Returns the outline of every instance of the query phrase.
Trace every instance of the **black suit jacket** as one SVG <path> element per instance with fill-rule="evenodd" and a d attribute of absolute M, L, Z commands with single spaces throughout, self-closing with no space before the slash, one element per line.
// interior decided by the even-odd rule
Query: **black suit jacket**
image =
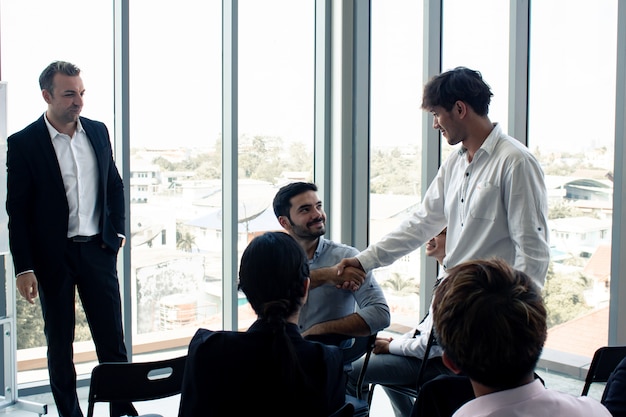
<path fill-rule="evenodd" d="M 28 270 L 34 270 L 41 285 L 55 275 L 62 266 L 67 239 L 69 209 L 60 169 L 50 135 L 42 115 L 38 120 L 8 138 L 7 165 L 7 199 L 6 206 L 9 217 L 8 222 L 10 245 L 16 273 Z M 99 174 L 97 194 L 97 202 L 101 207 L 100 227 L 103 245 L 115 253 L 119 250 L 120 240 L 118 233 L 125 235 L 125 220 L 123 183 L 114 162 L 108 130 L 103 123 L 80 117 L 81 123 L 95 152 Z"/>
<path fill-rule="evenodd" d="M 287 386 L 273 357 L 272 333 L 263 322 L 256 321 L 247 332 L 211 331 L 199 328 L 190 343 L 182 390 L 179 417 L 250 416 L 254 415 L 317 417 L 325 417 L 345 403 L 345 379 L 340 348 L 302 339 L 296 324 L 287 325 L 287 331 L 305 373 L 310 379 L 310 386 Z M 303 401 L 295 401 L 294 391 L 305 394 Z"/>

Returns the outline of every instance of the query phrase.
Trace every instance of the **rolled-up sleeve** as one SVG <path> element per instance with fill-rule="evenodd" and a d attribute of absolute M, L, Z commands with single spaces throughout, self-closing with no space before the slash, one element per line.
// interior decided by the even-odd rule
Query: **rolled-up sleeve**
<path fill-rule="evenodd" d="M 389 326 L 390 322 L 390 311 L 384 294 L 381 288 L 375 279 L 373 273 L 367 273 L 365 281 L 355 293 L 355 297 L 357 305 L 356 313 L 360 315 L 368 325 L 372 334 L 373 334 Z"/>

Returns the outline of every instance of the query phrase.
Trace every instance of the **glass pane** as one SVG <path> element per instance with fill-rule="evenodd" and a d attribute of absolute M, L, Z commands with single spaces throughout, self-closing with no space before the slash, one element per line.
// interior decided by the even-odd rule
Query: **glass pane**
<path fill-rule="evenodd" d="M 283 230 L 273 213 L 272 200 L 279 187 L 291 181 L 313 181 L 314 105 L 314 43 L 315 1 L 272 0 L 260 2 L 256 0 L 239 0 L 239 8 L 239 195 L 239 256 L 253 237 L 268 230 Z M 239 314 L 239 329 L 246 329 L 257 317 L 245 300 L 245 296 L 241 295 Z"/>
<path fill-rule="evenodd" d="M 509 31 L 509 2 L 498 0 L 477 0 L 473 1 L 457 0 L 444 0 L 442 13 L 443 17 L 442 28 L 442 67 L 443 71 L 459 66 L 463 66 L 475 70 L 480 71 L 484 79 L 491 87 L 493 94 L 489 110 L 489 115 L 492 122 L 498 122 L 506 133 L 507 129 L 508 93 Z M 449 148 L 447 144 L 443 148 Z"/>
<path fill-rule="evenodd" d="M 549 191 L 549 219 L 552 260 L 544 290 L 549 313 L 549 328 L 546 348 L 591 357 L 596 349 L 608 342 L 608 315 L 612 213 L 616 75 L 617 1 L 574 2 L 562 1 L 532 2 L 529 89 L 529 147 L 542 163 Z M 589 115 L 589 106 L 581 103 L 591 104 L 600 110 L 597 115 Z"/>
<path fill-rule="evenodd" d="M 381 0 L 376 0 L 372 2 L 371 25 L 371 117 L 370 132 L 371 136 L 370 179 L 370 242 L 375 242 L 398 225 L 421 200 L 421 138 L 422 54 L 423 34 L 421 24 L 423 13 L 423 4 L 409 0 L 389 2 Z M 416 250 L 389 266 L 376 269 L 375 276 L 385 293 L 391 312 L 391 323 L 414 327 L 419 314 L 420 251 Z"/>
<path fill-rule="evenodd" d="M 200 2 L 193 0 L 181 0 L 173 7 L 147 0 L 137 0 L 129 3 L 130 53 L 130 158 L 131 268 L 133 324 L 133 353 L 140 353 L 175 348 L 186 349 L 189 340 L 198 327 L 222 329 L 221 312 L 221 219 L 217 214 L 221 207 L 221 62 L 221 2 Z"/>
<path fill-rule="evenodd" d="M 81 69 L 81 76 L 86 90 L 84 105 L 81 115 L 104 122 L 113 140 L 113 15 L 112 2 L 108 0 L 86 2 L 79 0 L 62 0 L 51 2 L 46 0 L 2 1 L 0 13 L 1 68 L 2 80 L 8 82 L 7 131 L 9 135 L 22 129 L 42 115 L 47 106 L 42 97 L 38 82 L 39 75 L 46 66 L 56 60 L 71 61 Z M 17 294 L 17 343 L 18 383 L 48 380 L 46 364 L 46 344 L 39 300 L 32 307 Z M 77 315 L 75 352 L 84 354 L 79 356 L 88 361 L 95 361 L 95 352 L 86 320 L 77 297 Z M 82 374 L 89 372 L 93 364 L 77 364 L 77 373 Z M 13 278 L 10 271 L 7 279 Z"/>

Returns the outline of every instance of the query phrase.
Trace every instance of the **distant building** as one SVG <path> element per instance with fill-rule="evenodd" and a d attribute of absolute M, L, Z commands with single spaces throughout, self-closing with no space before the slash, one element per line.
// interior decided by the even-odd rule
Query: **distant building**
<path fill-rule="evenodd" d="M 610 244 L 611 240 L 611 227 L 612 223 L 610 219 L 600 219 L 588 217 L 569 217 L 549 220 L 548 224 L 550 231 L 550 238 L 551 244 L 560 250 L 567 252 L 579 257 L 588 258 L 594 253 L 599 245 L 604 244 Z"/>

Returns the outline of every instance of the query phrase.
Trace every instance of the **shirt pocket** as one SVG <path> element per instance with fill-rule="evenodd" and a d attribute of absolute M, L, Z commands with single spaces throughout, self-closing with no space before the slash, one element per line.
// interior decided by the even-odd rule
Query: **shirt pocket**
<path fill-rule="evenodd" d="M 495 221 L 501 205 L 500 191 L 500 187 L 487 182 L 482 182 L 477 185 L 472 198 L 469 211 L 470 215 L 473 219 Z"/>

